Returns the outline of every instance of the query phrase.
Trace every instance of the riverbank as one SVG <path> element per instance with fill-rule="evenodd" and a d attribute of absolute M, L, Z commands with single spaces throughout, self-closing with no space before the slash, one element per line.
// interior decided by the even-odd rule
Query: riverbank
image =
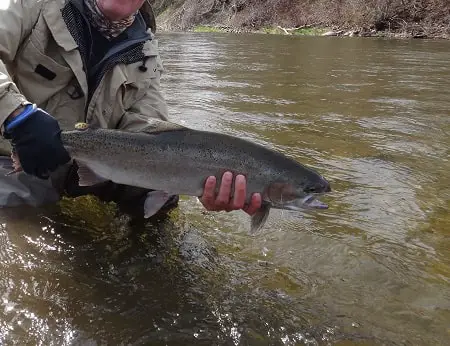
<path fill-rule="evenodd" d="M 255 30 L 251 30 L 220 25 L 199 25 L 185 31 L 206 33 L 209 32 L 236 33 L 272 34 L 290 36 L 326 36 L 330 37 L 334 36 L 339 37 L 373 37 L 396 38 L 409 39 L 407 38 L 422 39 L 450 39 L 450 35 L 445 32 L 436 30 L 433 34 L 429 34 L 419 31 L 412 31 L 408 32 L 404 31 L 377 31 L 376 29 L 360 28 L 351 29 L 345 28 L 310 26 L 306 26 L 290 28 L 285 28 L 280 26 L 270 27 L 265 27 Z"/>
<path fill-rule="evenodd" d="M 446 0 L 417 0 L 413 1 L 393 0 L 370 0 L 366 1 L 350 0 L 333 1 L 317 0 L 305 1 L 277 0 L 153 0 L 153 7 L 157 16 L 158 30 L 165 31 L 223 32 L 246 33 L 255 33 L 310 36 L 352 36 L 375 37 L 412 38 L 450 38 L 450 3 Z"/>

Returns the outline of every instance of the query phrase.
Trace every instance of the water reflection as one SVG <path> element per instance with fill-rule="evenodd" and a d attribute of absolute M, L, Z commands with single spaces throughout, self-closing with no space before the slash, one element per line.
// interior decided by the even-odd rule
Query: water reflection
<path fill-rule="evenodd" d="M 67 213 L 45 211 L 45 215 L 36 216 L 31 209 L 23 221 L 23 211 L 19 216 L 8 214 L 9 224 L 2 228 L 2 287 L 7 288 L 2 297 L 3 314 L 0 335 L 2 342 L 9 344 L 108 344 L 116 342 L 138 344 L 165 344 L 192 343 L 209 344 L 217 342 L 228 344 L 255 343 L 267 339 L 293 346 L 296 341 L 309 340 L 313 344 L 319 339 L 335 332 L 335 327 L 324 327 L 318 323 L 317 329 L 311 330 L 305 314 L 300 312 L 298 303 L 288 294 L 298 295 L 300 290 L 308 294 L 310 286 L 314 285 L 305 274 L 292 272 L 289 268 L 276 269 L 253 260 L 230 260 L 227 256 L 219 260 L 217 251 L 197 230 L 183 228 L 186 224 L 181 215 L 144 224 L 124 216 L 111 220 L 107 235 L 80 220 L 72 219 Z M 80 205 L 70 205 L 70 210 L 80 210 Z"/>

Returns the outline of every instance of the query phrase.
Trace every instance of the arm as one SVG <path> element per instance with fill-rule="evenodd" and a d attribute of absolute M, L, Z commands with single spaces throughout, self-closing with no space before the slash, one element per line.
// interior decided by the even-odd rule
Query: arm
<path fill-rule="evenodd" d="M 160 81 L 161 71 L 157 71 L 154 76 L 145 82 L 146 87 L 145 90 L 145 94 L 126 111 L 123 115 L 117 126 L 120 129 L 130 131 L 139 131 L 144 129 L 152 119 L 168 121 L 168 111 L 166 102 L 161 93 Z"/>
<path fill-rule="evenodd" d="M 24 0 L 9 1 L 7 9 L 0 9 L 0 118 L 1 132 L 4 137 L 11 140 L 12 145 L 18 156 L 22 167 L 25 172 L 44 179 L 48 177 L 48 172 L 56 169 L 58 165 L 67 162 L 70 158 L 64 148 L 59 137 L 60 128 L 56 120 L 42 110 L 30 104 L 22 94 L 9 74 L 8 67 L 13 65 L 18 51 L 25 38 L 29 36 L 41 10 L 42 1 Z"/>
<path fill-rule="evenodd" d="M 6 65 L 13 62 L 18 49 L 26 36 L 28 36 L 32 28 L 32 17 L 33 9 L 28 7 L 28 1 L 10 1 L 8 9 L 0 9 L 0 124 L 3 124 L 6 119 L 12 114 L 16 114 L 20 113 L 20 108 L 27 103 L 26 99 L 20 92 L 12 80 Z"/>

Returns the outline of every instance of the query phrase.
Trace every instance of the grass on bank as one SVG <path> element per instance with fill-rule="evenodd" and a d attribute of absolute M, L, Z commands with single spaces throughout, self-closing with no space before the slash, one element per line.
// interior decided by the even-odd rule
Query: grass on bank
<path fill-rule="evenodd" d="M 299 28 L 297 29 L 288 28 L 284 29 L 280 27 L 265 27 L 258 30 L 252 31 L 255 33 L 273 34 L 282 35 L 305 36 L 319 36 L 327 31 L 327 29 L 316 27 Z M 220 33 L 233 31 L 240 32 L 241 30 L 237 28 L 236 29 L 220 27 L 205 25 L 195 26 L 192 30 L 193 32 L 202 33 Z"/>
<path fill-rule="evenodd" d="M 201 25 L 194 27 L 193 32 L 205 33 L 210 32 L 226 32 L 226 30 L 222 28 L 210 26 L 204 26 Z"/>
<path fill-rule="evenodd" d="M 286 35 L 288 34 L 296 36 L 319 36 L 326 32 L 328 30 L 327 29 L 315 27 L 299 28 L 294 30 L 287 28 L 284 31 L 282 28 L 278 27 L 265 27 L 259 31 L 268 34 L 279 34 Z"/>

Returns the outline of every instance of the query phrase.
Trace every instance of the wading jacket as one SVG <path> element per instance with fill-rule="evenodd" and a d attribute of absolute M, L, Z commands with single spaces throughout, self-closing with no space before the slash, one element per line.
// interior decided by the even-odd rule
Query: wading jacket
<path fill-rule="evenodd" d="M 163 68 L 158 51 L 158 44 L 154 36 L 155 27 L 153 13 L 149 4 L 145 2 L 133 24 L 121 36 L 120 42 L 114 45 L 107 45 L 107 50 L 98 52 L 98 37 L 93 34 L 84 11 L 83 0 L 11 0 L 0 3 L 0 125 L 16 109 L 22 104 L 28 102 L 34 103 L 48 112 L 57 119 L 62 129 L 72 129 L 76 122 L 85 122 L 106 128 L 117 128 L 137 131 L 145 127 L 149 118 L 167 119 L 167 107 L 160 90 L 160 78 Z M 0 153 L 9 154 L 10 148 L 6 140 L 2 139 Z"/>

